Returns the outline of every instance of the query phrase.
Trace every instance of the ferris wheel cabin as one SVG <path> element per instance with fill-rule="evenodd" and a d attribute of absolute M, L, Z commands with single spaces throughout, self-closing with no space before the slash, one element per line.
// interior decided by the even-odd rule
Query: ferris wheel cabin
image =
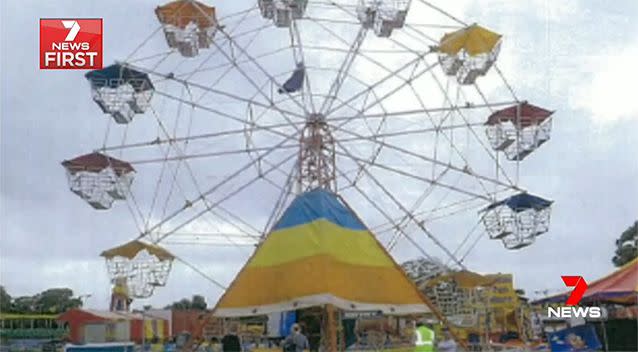
<path fill-rule="evenodd" d="M 95 209 L 109 209 L 114 201 L 126 199 L 128 193 L 133 180 L 135 171 L 129 163 L 96 152 L 80 156 L 73 159 L 62 162 L 63 167 L 66 169 L 70 190 L 84 200 Z"/>
<path fill-rule="evenodd" d="M 394 29 L 402 28 L 406 19 L 410 4 L 410 0 L 386 0 L 382 1 L 376 0 L 360 0 L 357 6 L 357 16 L 359 20 L 364 28 L 373 29 L 376 35 L 380 37 L 389 37 Z"/>
<path fill-rule="evenodd" d="M 209 48 L 217 29 L 218 23 L 216 17 L 215 7 L 211 7 L 193 0 L 178 0 L 156 8 L 155 13 L 162 26 L 168 46 L 177 50 L 183 57 L 193 57 L 198 55 L 200 49 Z"/>
<path fill-rule="evenodd" d="M 174 257 L 172 254 L 162 247 L 137 240 L 134 240 L 123 245 L 103 251 L 100 255 L 105 258 L 109 275 L 113 283 L 125 284 L 128 296 L 135 298 L 146 298 L 151 296 L 155 288 L 166 285 Z"/>
<path fill-rule="evenodd" d="M 276 27 L 285 28 L 290 27 L 293 20 L 303 18 L 309 0 L 259 0 L 258 4 L 262 17 L 269 20 L 272 20 Z"/>
<path fill-rule="evenodd" d="M 522 160 L 528 155 L 550 139 L 551 129 L 551 116 L 553 112 L 525 102 L 497 111 L 490 115 L 486 123 L 486 133 L 492 147 L 495 151 L 503 151 L 509 160 Z"/>
<path fill-rule="evenodd" d="M 485 208 L 482 220 L 486 230 L 491 239 L 496 239 L 501 240 L 507 249 L 517 249 L 522 248 L 533 243 L 537 236 L 548 231 L 549 227 L 551 208 L 552 201 L 547 200 L 527 193 L 521 193 L 494 203 Z"/>
<path fill-rule="evenodd" d="M 440 41 L 438 48 L 439 54 L 439 62 L 445 74 L 449 76 L 455 76 L 459 84 L 466 85 L 474 84 L 477 78 L 486 74 L 496 61 L 500 50 L 501 40 L 501 35 L 484 28 L 476 24 L 467 27 L 457 31 L 445 34 Z"/>
<path fill-rule="evenodd" d="M 131 122 L 135 114 L 143 114 L 149 106 L 154 91 L 154 87 L 146 73 L 140 72 L 119 64 L 114 64 L 103 69 L 90 71 L 85 76 L 91 85 L 92 97 L 104 113 L 110 114 L 118 124 L 125 124 Z"/>

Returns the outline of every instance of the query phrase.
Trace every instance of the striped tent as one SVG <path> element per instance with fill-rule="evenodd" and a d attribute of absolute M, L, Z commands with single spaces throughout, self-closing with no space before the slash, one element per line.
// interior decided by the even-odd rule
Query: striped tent
<path fill-rule="evenodd" d="M 388 253 L 341 198 L 327 190 L 317 189 L 300 195 L 292 202 L 266 239 L 259 246 L 217 304 L 214 315 L 228 317 L 258 315 L 330 304 L 342 310 L 355 311 L 380 311 L 386 314 L 405 314 L 429 312 L 431 306 Z"/>
<path fill-rule="evenodd" d="M 638 304 L 638 258 L 636 258 L 604 277 L 589 283 L 587 289 L 582 298 L 581 303 L 596 303 L 601 302 L 625 304 Z M 534 302 L 536 304 L 542 304 L 561 303 L 566 301 L 568 296 L 571 294 L 571 290 L 563 293 L 543 298 Z"/>

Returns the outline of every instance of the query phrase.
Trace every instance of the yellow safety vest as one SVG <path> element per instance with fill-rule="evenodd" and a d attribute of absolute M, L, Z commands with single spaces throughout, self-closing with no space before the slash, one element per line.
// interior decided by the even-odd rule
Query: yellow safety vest
<path fill-rule="evenodd" d="M 433 352 L 435 351 L 434 347 L 434 343 L 435 335 L 434 331 L 424 326 L 416 328 L 415 334 L 416 332 L 415 352 Z"/>

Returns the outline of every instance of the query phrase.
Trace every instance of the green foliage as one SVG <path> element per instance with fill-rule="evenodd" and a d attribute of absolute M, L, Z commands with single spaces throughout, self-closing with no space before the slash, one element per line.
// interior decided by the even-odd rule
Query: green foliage
<path fill-rule="evenodd" d="M 82 306 L 82 301 L 78 298 L 74 298 L 72 289 L 64 288 L 54 288 L 46 290 L 33 296 L 21 296 L 13 298 L 8 294 L 4 288 L 0 286 L 0 311 L 10 313 L 16 313 L 25 314 L 32 313 L 55 314 L 61 313 L 73 308 L 77 308 Z"/>
<path fill-rule="evenodd" d="M 192 295 L 192 299 L 184 298 L 178 301 L 177 301 L 170 305 L 165 307 L 165 309 L 184 310 L 206 310 L 207 306 L 206 300 L 203 296 L 199 295 Z"/>
<path fill-rule="evenodd" d="M 0 286 L 0 312 L 9 312 L 11 308 L 11 303 L 12 299 L 11 297 L 5 289 L 4 286 Z"/>
<path fill-rule="evenodd" d="M 615 254 L 612 260 L 615 266 L 619 267 L 629 262 L 638 256 L 638 220 L 632 225 L 626 229 L 616 241 L 616 249 Z"/>
<path fill-rule="evenodd" d="M 54 289 L 49 289 L 43 292 L 38 295 L 35 303 L 36 311 L 46 313 L 57 313 L 66 311 L 73 308 L 77 308 L 82 306 L 81 299 L 73 297 L 73 290 L 66 288 L 52 288 Z"/>
<path fill-rule="evenodd" d="M 11 308 L 12 312 L 17 313 L 30 313 L 37 312 L 35 308 L 36 296 L 20 296 L 13 300 Z"/>
<path fill-rule="evenodd" d="M 203 296 L 199 295 L 194 295 L 191 302 L 191 308 L 194 309 L 204 310 L 207 308 L 207 304 L 205 299 Z"/>

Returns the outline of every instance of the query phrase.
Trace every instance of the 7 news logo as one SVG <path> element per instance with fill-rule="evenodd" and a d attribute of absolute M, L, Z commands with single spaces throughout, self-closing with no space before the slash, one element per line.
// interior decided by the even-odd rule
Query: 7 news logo
<path fill-rule="evenodd" d="M 577 307 L 586 291 L 588 286 L 585 280 L 582 276 L 560 276 L 567 287 L 575 287 L 567 299 L 565 304 L 568 306 L 556 307 L 548 307 L 548 317 L 563 318 L 563 319 L 574 318 L 588 318 L 597 319 L 602 318 L 602 311 L 601 307 Z"/>
<path fill-rule="evenodd" d="M 103 27 L 102 19 L 40 19 L 40 69 L 102 69 L 103 43 L 102 33 Z"/>

